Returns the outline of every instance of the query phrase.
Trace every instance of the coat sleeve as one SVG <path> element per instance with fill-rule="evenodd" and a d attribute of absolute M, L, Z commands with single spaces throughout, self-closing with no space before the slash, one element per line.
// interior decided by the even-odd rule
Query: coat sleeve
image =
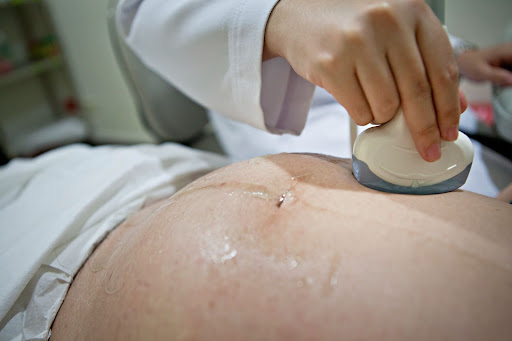
<path fill-rule="evenodd" d="M 116 13 L 119 30 L 126 43 L 145 64 L 185 94 L 202 105 L 225 116 L 274 133 L 289 133 L 298 134 L 303 130 L 315 86 L 297 75 L 284 59 L 277 58 L 261 63 L 265 29 L 268 18 L 278 0 L 120 0 Z"/>

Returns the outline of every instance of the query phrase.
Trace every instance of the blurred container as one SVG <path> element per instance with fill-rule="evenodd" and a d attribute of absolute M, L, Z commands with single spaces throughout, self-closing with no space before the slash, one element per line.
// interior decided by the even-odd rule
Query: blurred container
<path fill-rule="evenodd" d="M 512 86 L 504 87 L 495 85 L 493 88 L 493 97 L 494 119 L 497 132 L 499 136 L 510 143 L 512 143 Z"/>
<path fill-rule="evenodd" d="M 30 51 L 31 57 L 36 60 L 59 55 L 59 49 L 57 45 L 56 35 L 49 34 L 31 42 Z"/>
<path fill-rule="evenodd" d="M 494 117 L 496 128 L 498 135 L 508 142 L 512 144 L 512 86 L 505 86 L 493 85 L 493 99 Z M 512 42 L 512 21 L 507 26 L 504 33 L 504 42 Z M 508 69 L 512 71 L 512 65 L 508 65 Z"/>

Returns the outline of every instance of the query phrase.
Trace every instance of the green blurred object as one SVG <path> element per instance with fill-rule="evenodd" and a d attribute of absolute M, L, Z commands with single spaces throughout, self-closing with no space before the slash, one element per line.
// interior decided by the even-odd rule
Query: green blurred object
<path fill-rule="evenodd" d="M 5 33 L 1 31 L 0 32 L 0 74 L 6 73 L 12 70 L 14 66 L 11 59 L 11 55 L 10 46 Z"/>
<path fill-rule="evenodd" d="M 10 50 L 9 45 L 6 34 L 4 32 L 0 31 L 0 58 L 3 59 L 9 59 L 10 57 Z"/>
<path fill-rule="evenodd" d="M 0 0 L 0 6 L 18 6 L 27 4 L 32 3 L 36 3 L 41 1 L 39 0 Z"/>
<path fill-rule="evenodd" d="M 37 60 L 59 55 L 59 51 L 57 43 L 57 40 L 55 35 L 50 34 L 42 37 L 36 40 L 31 43 L 30 52 L 32 59 Z"/>

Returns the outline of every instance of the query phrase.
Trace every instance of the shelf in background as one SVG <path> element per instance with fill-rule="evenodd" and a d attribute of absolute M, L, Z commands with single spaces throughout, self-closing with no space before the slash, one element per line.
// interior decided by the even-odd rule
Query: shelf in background
<path fill-rule="evenodd" d="M 33 3 L 37 3 L 41 1 L 39 0 L 0 0 L 0 8 L 5 7 L 11 7 L 16 6 Z"/>
<path fill-rule="evenodd" d="M 23 80 L 37 76 L 43 73 L 57 68 L 62 65 L 63 61 L 61 56 L 53 56 L 42 60 L 36 61 L 21 67 L 19 67 L 7 73 L 0 75 L 0 88 Z"/>

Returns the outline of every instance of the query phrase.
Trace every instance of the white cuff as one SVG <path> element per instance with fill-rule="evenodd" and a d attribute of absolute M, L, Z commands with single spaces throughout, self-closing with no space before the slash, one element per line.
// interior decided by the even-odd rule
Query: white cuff
<path fill-rule="evenodd" d="M 261 93 L 261 104 L 264 114 L 265 126 L 270 132 L 277 133 L 288 133 L 296 135 L 300 134 L 304 128 L 313 97 L 315 86 L 298 75 L 283 58 L 274 58 L 263 63 Z"/>
<path fill-rule="evenodd" d="M 233 21 L 235 25 L 229 32 L 234 32 L 234 39 L 230 41 L 230 61 L 235 67 L 233 94 L 236 104 L 241 104 L 240 109 L 243 110 L 243 103 L 247 103 L 249 108 L 261 107 L 260 117 L 246 117 L 245 122 L 255 127 L 268 130 L 273 133 L 283 133 L 300 134 L 304 127 L 309 109 L 313 96 L 315 86 L 295 73 L 287 61 L 282 58 L 274 58 L 263 63 L 261 62 L 266 24 L 272 10 L 277 2 L 276 0 L 267 0 L 259 1 L 245 0 L 240 9 L 238 17 Z M 260 27 L 255 27 L 254 19 L 263 16 L 267 19 L 263 22 L 255 22 Z M 255 54 L 255 42 L 257 42 L 257 49 Z"/>

